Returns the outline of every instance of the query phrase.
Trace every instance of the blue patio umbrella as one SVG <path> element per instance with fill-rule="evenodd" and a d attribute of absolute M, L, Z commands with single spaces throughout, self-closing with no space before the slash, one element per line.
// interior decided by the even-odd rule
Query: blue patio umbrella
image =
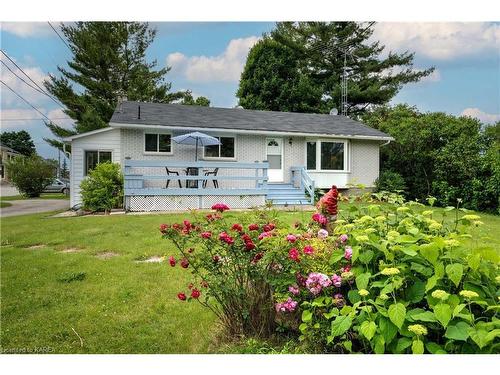
<path fill-rule="evenodd" d="M 198 153 L 198 145 L 204 146 L 217 145 L 221 145 L 220 141 L 216 138 L 200 132 L 193 132 L 171 138 L 178 144 L 195 145 L 196 147 L 195 161 L 199 160 L 198 159 L 197 155 Z"/>

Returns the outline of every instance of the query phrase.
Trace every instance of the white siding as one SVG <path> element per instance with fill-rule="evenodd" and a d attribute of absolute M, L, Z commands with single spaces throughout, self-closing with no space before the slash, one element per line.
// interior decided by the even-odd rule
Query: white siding
<path fill-rule="evenodd" d="M 80 184 L 84 178 L 85 168 L 84 154 L 85 150 L 95 150 L 112 151 L 112 162 L 121 164 L 122 159 L 120 143 L 121 143 L 121 131 L 118 129 L 113 129 L 108 131 L 76 139 L 71 142 L 71 175 L 70 202 L 71 206 L 81 203 L 80 188 Z"/>
<path fill-rule="evenodd" d="M 153 155 L 144 153 L 144 147 L 143 130 L 127 129 L 122 129 L 122 158 L 128 157 L 133 160 L 165 160 L 193 162 L 195 155 L 195 146 L 183 145 L 172 143 L 172 149 L 173 153 L 170 155 Z M 266 159 L 266 135 L 250 135 L 207 132 L 207 134 L 214 136 L 235 136 L 235 159 L 227 162 L 249 162 L 262 161 Z M 290 167 L 304 165 L 305 149 L 304 138 L 300 138 L 296 137 L 292 138 L 292 145 L 289 144 L 289 137 L 283 137 L 284 153 L 285 181 L 290 181 Z M 255 182 L 251 181 L 220 181 L 221 187 L 230 188 L 234 187 L 245 188 L 251 188 L 255 186 Z M 250 170 L 220 169 L 220 175 L 247 175 L 255 173 Z M 139 168 L 134 168 L 133 173 L 146 174 L 165 173 L 164 170 Z M 163 187 L 165 182 L 157 181 L 150 181 L 146 183 L 145 187 Z M 201 146 L 198 151 L 199 160 L 203 160 L 203 151 Z M 183 134 L 186 132 L 174 131 L 173 136 Z M 172 169 L 179 171 L 179 168 Z M 209 159 L 213 161 L 218 159 Z"/>
<path fill-rule="evenodd" d="M 373 187 L 375 181 L 379 175 L 379 156 L 380 142 L 376 141 L 351 140 L 351 145 L 352 149 L 351 154 L 352 159 L 351 164 L 351 172 L 349 180 L 350 184 L 363 184 L 369 187 Z"/>

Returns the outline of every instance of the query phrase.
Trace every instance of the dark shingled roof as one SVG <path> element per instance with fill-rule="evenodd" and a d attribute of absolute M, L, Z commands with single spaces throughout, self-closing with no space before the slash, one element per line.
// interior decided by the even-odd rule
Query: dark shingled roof
<path fill-rule="evenodd" d="M 223 129 L 262 131 L 273 131 L 291 133 L 300 133 L 323 134 L 343 136 L 358 136 L 391 138 L 387 134 L 344 116 L 337 115 L 313 114 L 269 111 L 249 110 L 234 108 L 220 108 L 173 104 L 153 103 L 126 101 L 117 107 L 109 123 L 122 124 L 155 125 L 182 127 L 193 127 Z M 140 105 L 140 120 L 138 117 Z"/>

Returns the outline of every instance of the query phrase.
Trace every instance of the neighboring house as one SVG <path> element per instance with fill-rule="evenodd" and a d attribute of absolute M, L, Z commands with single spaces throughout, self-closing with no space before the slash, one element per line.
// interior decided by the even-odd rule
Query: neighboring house
<path fill-rule="evenodd" d="M 333 184 L 344 190 L 352 184 L 362 184 L 372 188 L 379 174 L 379 147 L 393 139 L 386 134 L 343 116 L 263 111 L 125 101 L 118 106 L 109 123 L 109 127 L 69 137 L 64 141 L 71 144 L 71 205 L 81 203 L 80 184 L 89 170 L 99 162 L 110 161 L 121 164 L 125 177 L 125 208 L 132 211 L 181 210 L 192 208 L 208 208 L 214 203 L 222 201 L 235 208 L 241 208 L 264 205 L 267 199 L 276 204 L 309 204 L 314 188 L 330 188 Z M 195 163 L 195 147 L 173 143 L 172 137 L 197 130 L 220 139 L 221 146 L 209 146 L 199 151 L 199 161 Z"/>
<path fill-rule="evenodd" d="M 8 169 L 5 164 L 8 161 L 15 157 L 22 156 L 22 154 L 21 154 L 15 150 L 2 144 L 0 144 L 0 177 L 2 182 L 5 181 L 9 181 L 8 170 Z"/>

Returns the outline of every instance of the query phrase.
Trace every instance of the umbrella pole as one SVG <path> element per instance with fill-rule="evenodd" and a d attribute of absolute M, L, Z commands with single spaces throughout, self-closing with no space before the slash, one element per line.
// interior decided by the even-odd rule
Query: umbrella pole
<path fill-rule="evenodd" d="M 197 160 L 198 145 L 198 138 L 196 138 L 196 145 L 195 158 L 196 163 L 198 159 Z"/>

